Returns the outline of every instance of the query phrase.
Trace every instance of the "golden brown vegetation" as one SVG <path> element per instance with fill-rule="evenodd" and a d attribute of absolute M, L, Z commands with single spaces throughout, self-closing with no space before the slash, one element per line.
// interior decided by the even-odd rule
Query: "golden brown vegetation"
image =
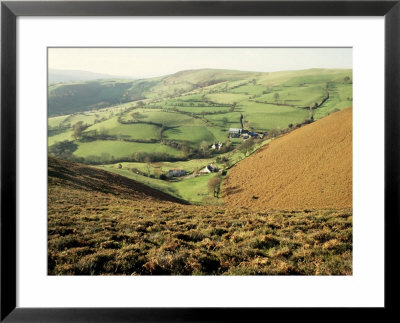
<path fill-rule="evenodd" d="M 328 208 L 339 209 L 352 207 L 352 108 L 350 107 L 306 126 L 299 128 L 267 145 L 251 156 L 234 166 L 229 172 L 223 186 L 224 200 L 229 207 L 238 207 L 243 206 L 255 208 L 284 209 L 324 209 Z"/>
<path fill-rule="evenodd" d="M 185 205 L 173 198 L 123 177 L 81 165 L 49 158 L 48 197 L 48 274 L 53 275 L 147 275 L 155 274 L 171 275 L 246 275 L 251 274 L 274 275 L 352 275 L 352 209 L 343 210 L 259 211 L 245 208 L 227 209 L 220 207 Z"/>

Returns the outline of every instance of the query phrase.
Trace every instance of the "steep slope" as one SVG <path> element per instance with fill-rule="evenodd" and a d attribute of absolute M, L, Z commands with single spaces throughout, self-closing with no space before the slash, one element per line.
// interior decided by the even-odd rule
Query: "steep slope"
<path fill-rule="evenodd" d="M 231 207 L 248 207 L 282 209 L 298 209 L 309 208 L 313 209 L 332 208 L 336 209 L 352 207 L 352 108 L 350 107 L 304 127 L 300 128 L 277 140 L 235 166 L 230 170 L 223 186 L 224 198 L 227 205 Z"/>
<path fill-rule="evenodd" d="M 175 203 L 172 198 L 125 178 L 82 165 L 49 158 L 48 219 L 48 275 L 189 275 L 193 274 L 222 275 L 247 275 L 251 274 L 278 275 L 300 274 L 307 275 L 328 275 L 333 274 L 348 275 L 352 273 L 352 245 L 351 210 L 302 212 L 282 211 L 262 212 L 240 208 L 227 210 L 223 207 L 198 206 Z"/>
<path fill-rule="evenodd" d="M 48 172 L 49 196 L 52 196 L 52 191 L 60 187 L 68 188 L 72 190 L 80 190 L 88 192 L 93 192 L 109 194 L 126 198 L 148 202 L 152 200 L 161 201 L 167 201 L 188 204 L 180 200 L 167 194 L 154 189 L 135 181 L 122 176 L 105 171 L 89 167 L 85 165 L 71 162 L 51 157 L 48 157 Z"/>

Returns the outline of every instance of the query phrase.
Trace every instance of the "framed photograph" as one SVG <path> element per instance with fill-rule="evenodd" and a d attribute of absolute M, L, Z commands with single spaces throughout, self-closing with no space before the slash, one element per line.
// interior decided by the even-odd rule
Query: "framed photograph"
<path fill-rule="evenodd" d="M 397 254 L 395 238 L 399 233 L 398 186 L 400 4 L 396 1 L 109 1 L 40 2 L 4 1 L 1 6 L 1 139 L 1 321 L 103 322 L 238 321 L 283 310 L 294 316 L 303 308 L 376 308 L 376 316 L 395 308 L 394 290 L 398 285 L 393 256 Z"/>

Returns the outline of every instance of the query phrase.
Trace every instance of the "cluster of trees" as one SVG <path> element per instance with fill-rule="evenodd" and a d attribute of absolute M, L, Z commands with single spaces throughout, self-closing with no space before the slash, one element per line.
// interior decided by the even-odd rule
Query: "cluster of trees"
<path fill-rule="evenodd" d="M 68 129 L 70 127 L 69 123 L 68 126 L 64 126 L 48 127 L 48 137 L 49 137 L 62 133 Z"/>
<path fill-rule="evenodd" d="M 191 154 L 196 152 L 196 150 L 190 146 L 189 147 L 189 142 L 185 141 L 184 142 L 180 142 L 169 140 L 163 138 L 161 141 L 162 144 L 167 145 L 175 149 L 177 149 L 181 151 L 186 154 Z"/>
<path fill-rule="evenodd" d="M 178 161 L 183 159 L 177 158 L 167 153 L 159 152 L 145 152 L 139 151 L 135 152 L 129 156 L 122 157 L 118 158 L 114 158 L 114 156 L 107 153 L 103 153 L 99 156 L 94 156 L 90 155 L 85 158 L 83 158 L 82 162 L 90 164 L 100 164 L 112 162 L 139 162 L 146 163 L 164 161 Z"/>
<path fill-rule="evenodd" d="M 57 157 L 62 159 L 71 160 L 76 160 L 76 158 L 74 158 L 73 153 L 78 148 L 77 144 L 71 141 L 62 141 L 64 142 L 59 142 L 49 147 L 48 153 L 50 156 Z"/>
<path fill-rule="evenodd" d="M 220 185 L 222 181 L 221 177 L 218 175 L 216 176 L 211 178 L 208 183 L 208 188 L 211 193 L 213 193 L 214 198 L 215 197 L 218 197 L 220 190 Z"/>
<path fill-rule="evenodd" d="M 246 140 L 239 146 L 239 149 L 246 157 L 250 151 L 253 149 L 255 142 L 254 138 L 250 138 Z"/>
<path fill-rule="evenodd" d="M 212 80 L 199 82 L 195 84 L 196 88 L 206 87 L 220 83 L 228 81 L 224 79 L 215 79 L 217 80 Z"/>
<path fill-rule="evenodd" d="M 76 123 L 75 123 L 73 127 L 73 132 L 72 136 L 74 139 L 78 139 L 82 137 L 82 134 L 84 130 L 88 128 L 88 125 L 86 125 L 82 122 L 84 121 L 80 121 Z"/>
<path fill-rule="evenodd" d="M 348 76 L 344 77 L 344 82 L 347 83 L 351 84 L 352 83 L 352 79 Z"/>
<path fill-rule="evenodd" d="M 175 103 L 174 102 L 168 103 L 166 102 L 165 106 L 170 106 L 174 107 L 178 106 L 179 107 L 217 107 L 215 106 L 221 107 L 219 106 L 226 107 L 230 107 L 231 105 L 232 104 L 221 103 L 217 103 L 212 101 L 206 100 L 202 101 L 179 101 Z"/>
<path fill-rule="evenodd" d="M 301 126 L 309 124 L 313 122 L 315 120 L 311 119 L 305 119 L 300 123 L 291 123 L 289 124 L 287 129 L 282 130 L 278 130 L 281 132 L 279 133 L 287 133 L 293 130 L 301 127 Z"/>

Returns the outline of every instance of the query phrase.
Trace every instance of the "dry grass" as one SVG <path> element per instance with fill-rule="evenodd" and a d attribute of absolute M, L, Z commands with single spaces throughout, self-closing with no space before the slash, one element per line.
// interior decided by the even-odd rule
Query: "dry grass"
<path fill-rule="evenodd" d="M 308 211 L 258 211 L 246 208 L 226 209 L 222 207 L 195 206 L 181 204 L 166 196 L 120 176 L 64 161 L 49 159 L 48 236 L 48 274 L 53 275 L 298 275 L 352 275 L 352 209 Z"/>
<path fill-rule="evenodd" d="M 300 128 L 276 140 L 253 155 L 234 166 L 229 172 L 223 186 L 224 200 L 229 207 L 238 207 L 243 206 L 256 208 L 291 209 L 302 209 L 306 208 L 315 209 L 340 209 L 352 207 L 352 108 L 350 107 L 311 124 Z"/>

